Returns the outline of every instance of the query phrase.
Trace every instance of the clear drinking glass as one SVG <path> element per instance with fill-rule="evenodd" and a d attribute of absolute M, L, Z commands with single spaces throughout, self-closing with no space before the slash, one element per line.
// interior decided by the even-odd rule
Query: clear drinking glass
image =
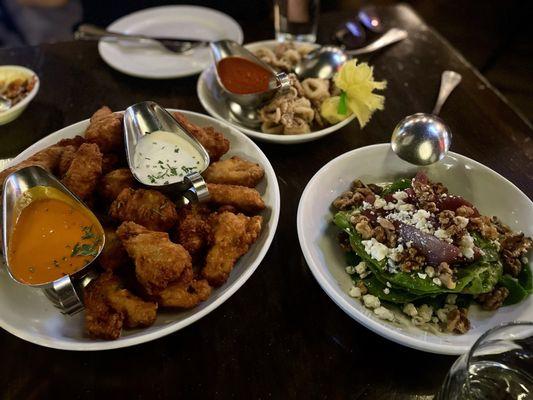
<path fill-rule="evenodd" d="M 440 391 L 436 398 L 438 400 L 458 400 L 462 399 L 475 400 L 528 400 L 533 399 L 533 322 L 517 322 L 499 326 L 488 331 L 478 339 L 469 352 L 459 357 L 450 370 Z"/>
<path fill-rule="evenodd" d="M 280 41 L 291 40 L 300 41 L 315 42 L 318 22 L 319 0 L 274 0 L 274 16 L 276 39 Z"/>

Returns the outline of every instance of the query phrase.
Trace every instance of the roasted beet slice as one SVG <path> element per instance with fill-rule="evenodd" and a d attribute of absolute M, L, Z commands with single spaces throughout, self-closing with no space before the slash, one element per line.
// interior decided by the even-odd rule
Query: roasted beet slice
<path fill-rule="evenodd" d="M 436 266 L 443 262 L 449 263 L 450 264 L 457 260 L 461 257 L 460 249 L 455 246 L 440 240 L 432 235 L 424 232 L 410 225 L 399 222 L 395 222 L 399 236 L 403 239 L 404 243 L 412 241 L 412 246 L 425 256 L 428 264 Z"/>
<path fill-rule="evenodd" d="M 469 202 L 462 197 L 453 195 L 448 195 L 439 199 L 439 204 L 436 206 L 441 210 L 450 210 L 455 212 L 459 207 L 464 206 L 468 206 L 474 210 L 474 216 L 479 216 L 479 212 L 473 205 L 473 204 Z"/>

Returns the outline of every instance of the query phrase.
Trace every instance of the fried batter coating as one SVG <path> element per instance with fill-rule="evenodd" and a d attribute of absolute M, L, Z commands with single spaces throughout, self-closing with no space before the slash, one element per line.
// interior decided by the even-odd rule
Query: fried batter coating
<path fill-rule="evenodd" d="M 122 127 L 123 115 L 118 113 L 113 113 L 109 107 L 103 106 L 93 114 L 90 120 L 90 123 L 85 132 L 85 137 L 89 142 L 96 143 L 102 152 L 106 153 L 116 151 L 123 151 L 123 131 Z"/>
<path fill-rule="evenodd" d="M 211 293 L 212 289 L 207 280 L 203 279 L 199 280 L 193 279 L 191 282 L 185 283 L 179 281 L 171 284 L 157 295 L 158 303 L 163 307 L 184 308 L 186 309 L 194 307 L 199 303 L 208 299 Z"/>
<path fill-rule="evenodd" d="M 111 308 L 123 315 L 124 319 L 124 325 L 126 328 L 145 327 L 152 325 L 156 320 L 157 303 L 146 301 L 134 295 L 128 290 L 122 287 L 121 280 L 110 272 L 106 272 L 97 279 L 97 283 L 104 294 L 105 299 Z"/>
<path fill-rule="evenodd" d="M 77 149 L 74 145 L 69 145 L 64 147 L 58 162 L 57 173 L 59 177 L 63 177 L 69 169 L 72 162 L 75 156 Z"/>
<path fill-rule="evenodd" d="M 206 264 L 202 271 L 202 276 L 207 279 L 210 285 L 217 287 L 223 284 L 228 278 L 230 273 L 238 259 L 248 251 L 251 245 L 255 242 L 259 235 L 261 230 L 262 220 L 261 216 L 248 217 L 242 214 L 234 214 L 230 212 L 221 212 L 213 215 L 211 219 L 213 224 L 212 233 L 210 240 L 213 246 L 209 251 L 206 258 Z"/>
<path fill-rule="evenodd" d="M 102 174 L 106 174 L 114 170 L 119 168 L 120 166 L 124 166 L 128 164 L 124 161 L 124 157 L 122 157 L 115 153 L 104 153 L 103 155 L 102 166 Z"/>
<path fill-rule="evenodd" d="M 102 154 L 96 144 L 88 143 L 83 143 L 78 149 L 66 173 L 61 182 L 66 186 L 81 199 L 87 199 L 93 192 L 102 173 Z"/>
<path fill-rule="evenodd" d="M 207 183 L 226 184 L 244 186 L 252 188 L 256 186 L 264 178 L 264 169 L 258 164 L 247 161 L 235 156 L 234 157 L 224 160 L 212 163 L 202 175 L 203 175 Z"/>
<path fill-rule="evenodd" d="M 165 289 L 170 283 L 176 281 L 185 270 L 192 269 L 192 263 L 190 255 L 181 245 L 171 242 L 167 233 L 151 231 L 133 222 L 125 222 L 118 228 L 117 233 L 126 249 L 130 257 L 134 260 L 137 279 L 149 295 L 153 295 L 158 293 Z"/>
<path fill-rule="evenodd" d="M 211 203 L 219 206 L 230 205 L 241 211 L 252 214 L 259 212 L 265 208 L 265 204 L 258 191 L 252 188 L 242 186 L 208 183 L 207 186 L 209 191 Z"/>
<path fill-rule="evenodd" d="M 102 177 L 98 186 L 97 191 L 101 198 L 109 202 L 114 201 L 122 191 L 124 188 L 132 188 L 136 186 L 136 182 L 129 168 L 122 168 L 111 171 Z"/>
<path fill-rule="evenodd" d="M 84 288 L 85 324 L 85 329 L 88 335 L 92 338 L 104 339 L 109 340 L 117 339 L 120 335 L 124 320 L 124 315 L 114 310 L 107 302 L 104 288 L 98 283 L 103 275 L 98 278 L 90 282 L 88 286 Z"/>
<path fill-rule="evenodd" d="M 105 243 L 101 253 L 97 260 L 102 267 L 102 268 L 109 271 L 115 270 L 123 266 L 127 265 L 130 260 L 121 240 L 116 233 L 114 229 L 106 227 L 104 228 L 105 236 Z"/>
<path fill-rule="evenodd" d="M 124 188 L 111 205 L 109 213 L 110 216 L 120 221 L 133 221 L 151 230 L 158 231 L 169 231 L 176 223 L 178 218 L 175 206 L 168 198 L 158 191 L 153 190 Z"/>
<path fill-rule="evenodd" d="M 209 208 L 204 205 L 198 204 L 191 204 L 181 208 L 178 213 L 179 217 L 179 221 L 176 233 L 177 242 L 181 244 L 189 253 L 195 259 L 204 249 L 207 243 L 210 230 L 210 227 L 208 223 L 208 218 L 211 212 Z"/>
<path fill-rule="evenodd" d="M 217 161 L 229 150 L 230 146 L 229 140 L 225 138 L 223 134 L 210 127 L 200 127 L 191 123 L 184 115 L 178 112 L 174 112 L 173 115 L 175 119 L 203 145 L 209 155 L 211 161 Z"/>

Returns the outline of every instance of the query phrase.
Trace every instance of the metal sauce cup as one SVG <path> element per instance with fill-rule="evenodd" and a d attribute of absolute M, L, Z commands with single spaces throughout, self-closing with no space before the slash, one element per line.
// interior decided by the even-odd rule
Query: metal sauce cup
<path fill-rule="evenodd" d="M 92 267 L 93 263 L 102 251 L 105 243 L 105 237 L 103 228 L 94 214 L 80 199 L 66 188 L 59 180 L 42 168 L 35 166 L 30 166 L 14 172 L 8 176 L 4 183 L 2 205 L 2 249 L 7 265 L 7 270 L 11 278 L 21 284 L 43 290 L 48 299 L 64 314 L 73 315 L 83 310 L 82 296 L 78 295 L 79 290 L 86 286 L 96 274 Z M 96 255 L 90 262 L 72 274 L 66 275 L 53 281 L 36 284 L 31 284 L 19 281 L 10 266 L 10 254 L 9 249 L 11 237 L 18 219 L 23 209 L 35 200 L 26 195 L 30 189 L 38 187 L 54 188 L 62 196 L 55 196 L 50 190 L 50 196 L 44 195 L 40 198 L 54 198 L 74 204 L 91 218 L 98 229 L 102 234 L 102 242 Z"/>

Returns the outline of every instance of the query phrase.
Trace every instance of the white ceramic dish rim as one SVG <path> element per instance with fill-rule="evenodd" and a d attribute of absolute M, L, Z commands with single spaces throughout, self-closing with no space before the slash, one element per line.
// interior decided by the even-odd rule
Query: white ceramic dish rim
<path fill-rule="evenodd" d="M 214 13 L 231 21 L 235 26 L 237 33 L 237 38 L 235 41 L 242 45 L 244 36 L 241 25 L 232 17 L 218 10 L 207 7 L 183 4 L 175 4 L 171 5 L 158 6 L 136 11 L 121 17 L 114 21 L 106 28 L 111 30 L 116 29 L 116 26 L 121 24 L 128 20 L 129 18 L 138 16 L 148 11 L 153 12 L 162 9 L 174 9 L 178 7 L 184 8 L 195 9 L 199 11 L 205 11 Z M 135 72 L 123 67 L 112 58 L 108 57 L 107 53 L 102 48 L 103 42 L 99 40 L 98 49 L 100 55 L 105 62 L 113 68 L 122 73 L 131 76 L 139 78 L 159 80 L 181 78 L 195 75 L 202 72 L 202 68 L 191 69 L 191 71 L 186 73 L 180 73 L 154 76 Z"/>
<path fill-rule="evenodd" d="M 208 113 L 217 119 L 225 122 L 238 129 L 251 137 L 264 141 L 287 144 L 293 144 L 306 142 L 315 140 L 330 134 L 342 128 L 355 119 L 355 114 L 338 123 L 323 129 L 309 133 L 293 135 L 278 135 L 265 133 L 250 129 L 233 122 L 226 119 L 217 112 L 201 94 L 202 92 L 201 88 L 205 83 L 207 74 L 212 66 L 208 66 L 200 75 L 197 82 L 197 95 L 201 104 Z M 245 48 L 252 49 L 262 46 L 270 46 L 280 43 L 275 40 L 266 40 L 264 41 L 253 42 L 244 45 Z"/>
<path fill-rule="evenodd" d="M 236 292 L 251 276 L 259 266 L 270 247 L 276 232 L 280 213 L 280 192 L 275 172 L 267 157 L 256 144 L 240 132 L 222 121 L 218 121 L 211 117 L 199 113 L 183 110 L 167 108 L 170 112 L 178 111 L 187 116 L 192 115 L 204 118 L 208 121 L 225 124 L 237 136 L 246 141 L 257 150 L 257 154 L 262 158 L 265 175 L 269 177 L 268 185 L 272 184 L 274 193 L 271 218 L 269 222 L 271 229 L 263 247 L 253 262 L 246 268 L 238 279 L 230 287 L 226 288 L 223 294 L 209 305 L 183 320 L 169 324 L 154 332 L 132 337 L 125 337 L 115 341 L 96 341 L 92 343 L 74 343 L 67 341 L 44 339 L 35 335 L 30 332 L 13 327 L 0 315 L 0 327 L 12 334 L 24 340 L 46 347 L 65 350 L 84 351 L 91 351 L 108 350 L 127 347 L 151 341 L 165 336 L 180 330 L 202 318 L 220 306 Z M 63 128 L 43 138 L 16 156 L 6 168 L 19 162 L 43 148 L 43 143 L 53 135 L 58 137 L 67 130 L 74 130 L 82 127 L 89 122 L 89 118 Z"/>
<path fill-rule="evenodd" d="M 437 354 L 458 355 L 466 353 L 471 347 L 464 345 L 444 344 L 427 342 L 399 331 L 391 324 L 371 318 L 363 314 L 348 301 L 340 295 L 341 289 L 330 284 L 324 275 L 328 273 L 328 268 L 314 263 L 309 246 L 304 240 L 303 204 L 306 198 L 307 194 L 323 172 L 337 162 L 344 159 L 353 157 L 358 153 L 370 150 L 387 149 L 391 146 L 387 143 L 380 143 L 355 149 L 336 157 L 323 166 L 310 180 L 303 191 L 299 204 L 297 214 L 297 231 L 301 248 L 308 266 L 316 280 L 329 297 L 349 316 L 367 328 L 381 336 L 394 342 L 415 349 Z M 474 160 L 454 152 L 449 152 L 450 155 L 464 160 L 477 166 L 488 170 L 499 179 L 509 184 L 533 207 L 533 203 L 518 187 L 497 172 Z"/>
<path fill-rule="evenodd" d="M 35 72 L 28 68 L 22 66 L 16 65 L 0 65 L 0 71 L 3 69 L 7 69 L 20 70 L 29 75 L 35 77 L 36 82 L 33 88 L 28 95 L 21 100 L 21 101 L 10 108 L 0 113 L 0 118 L 4 117 L 8 115 L 26 107 L 33 99 L 36 95 L 39 90 L 40 84 L 40 80 L 38 76 Z"/>

